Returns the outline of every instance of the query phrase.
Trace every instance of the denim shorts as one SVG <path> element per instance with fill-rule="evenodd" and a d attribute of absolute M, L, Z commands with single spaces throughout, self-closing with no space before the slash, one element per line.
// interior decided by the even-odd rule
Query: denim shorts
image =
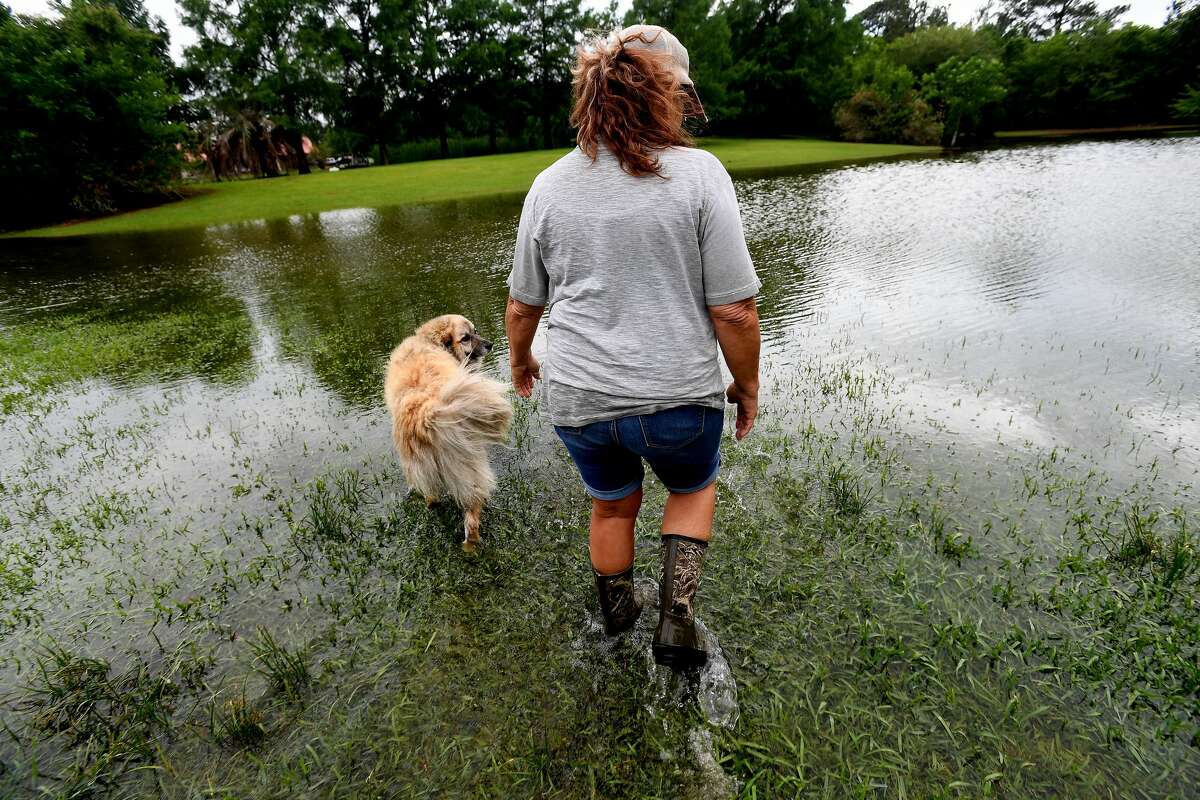
<path fill-rule="evenodd" d="M 628 496 L 641 487 L 644 475 L 642 459 L 649 463 L 653 471 L 670 492 L 691 493 L 705 488 L 716 479 L 720 464 L 719 446 L 724 420 L 724 411 L 700 405 L 685 405 L 666 409 L 652 414 L 630 416 L 588 424 L 580 427 L 555 426 L 555 431 L 566 447 L 581 475 L 585 488 L 592 497 L 602 500 L 617 500 Z"/>

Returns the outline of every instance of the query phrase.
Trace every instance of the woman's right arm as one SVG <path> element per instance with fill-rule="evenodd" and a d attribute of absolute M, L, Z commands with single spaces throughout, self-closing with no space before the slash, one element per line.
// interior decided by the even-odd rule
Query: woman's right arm
<path fill-rule="evenodd" d="M 726 394 L 729 402 L 737 405 L 736 438 L 740 441 L 753 429 L 758 410 L 760 335 L 759 319 L 754 296 L 737 302 L 707 308 L 720 347 L 733 378 Z"/>
<path fill-rule="evenodd" d="M 527 304 L 509 296 L 505 313 L 505 324 L 510 353 L 510 366 L 513 385 L 520 397 L 530 397 L 535 379 L 540 379 L 540 365 L 532 354 L 532 342 L 540 319 L 545 307 Z"/>
<path fill-rule="evenodd" d="M 508 278 L 509 295 L 505 312 L 505 324 L 510 353 L 510 366 L 513 385 L 519 397 L 530 397 L 535 379 L 540 379 L 540 365 L 532 354 L 532 341 L 548 300 L 549 276 L 541 258 L 540 247 L 535 235 L 535 225 L 538 181 L 536 179 L 523 204 L 519 223 L 512 270 Z"/>

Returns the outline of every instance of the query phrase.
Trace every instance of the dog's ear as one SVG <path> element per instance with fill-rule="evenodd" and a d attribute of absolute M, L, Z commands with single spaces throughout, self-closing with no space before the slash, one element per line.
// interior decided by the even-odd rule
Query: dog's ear
<path fill-rule="evenodd" d="M 443 347 L 449 352 L 453 353 L 455 341 L 455 334 L 453 326 L 445 326 L 439 333 L 439 339 Z"/>

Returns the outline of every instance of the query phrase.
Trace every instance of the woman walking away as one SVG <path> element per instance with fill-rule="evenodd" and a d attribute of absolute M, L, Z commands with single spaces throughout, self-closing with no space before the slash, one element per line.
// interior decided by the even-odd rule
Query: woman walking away
<path fill-rule="evenodd" d="M 578 147 L 539 175 L 523 203 L 506 315 L 513 385 L 526 398 L 541 373 L 530 347 L 539 320 L 548 305 L 546 395 L 551 418 L 592 499 L 590 554 L 607 634 L 613 635 L 631 628 L 641 611 L 633 592 L 634 525 L 642 500 L 643 458 L 670 492 L 663 515 L 660 617 L 652 645 L 656 661 L 678 669 L 703 664 L 708 657 L 694 629 L 693 605 L 714 515 L 724 399 L 737 405 L 736 437 L 749 434 L 757 414 L 759 330 L 754 297 L 760 287 L 745 242 L 736 197 L 729 175 L 714 155 L 690 147 L 684 117 L 704 115 L 689 75 L 688 52 L 672 34 L 656 26 L 639 25 L 580 46 L 574 71 L 572 125 L 576 128 Z M 734 378 L 727 389 L 722 382 L 717 343 Z"/>

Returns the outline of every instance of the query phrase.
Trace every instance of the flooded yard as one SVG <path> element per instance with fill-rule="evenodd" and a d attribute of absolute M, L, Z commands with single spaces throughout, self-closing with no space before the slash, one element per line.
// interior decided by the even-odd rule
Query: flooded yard
<path fill-rule="evenodd" d="M 471 559 L 458 548 L 459 517 L 408 495 L 391 448 L 380 383 L 386 353 L 424 319 L 462 312 L 498 345 L 520 200 L 344 211 L 201 230 L 0 244 L 0 796 L 125 797 L 1192 797 L 1200 775 L 1200 138 L 1030 146 L 737 180 L 750 248 L 763 281 L 764 407 L 759 430 L 737 446 L 727 436 L 714 533 L 697 611 L 721 659 L 682 679 L 652 663 L 650 614 L 622 641 L 602 636 L 587 561 L 587 499 L 536 401 L 518 401 L 513 441 L 495 454 L 501 486 L 484 515 L 484 553 Z M 650 479 L 638 543 L 639 589 L 652 596 L 663 489 Z M 485 367 L 507 379 L 501 345 Z"/>

